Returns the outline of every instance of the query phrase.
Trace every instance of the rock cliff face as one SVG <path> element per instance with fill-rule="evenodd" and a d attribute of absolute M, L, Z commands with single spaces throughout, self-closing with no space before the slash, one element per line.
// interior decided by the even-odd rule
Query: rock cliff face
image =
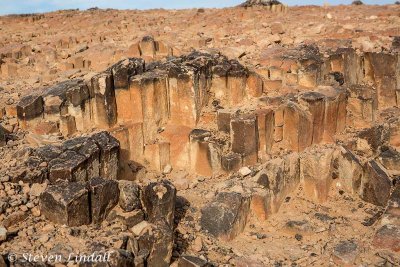
<path fill-rule="evenodd" d="M 167 43 L 146 34 L 128 47 L 122 60 L 115 60 L 105 69 L 86 73 L 93 62 L 82 60 L 74 62 L 84 73 L 17 95 L 19 99 L 0 110 L 0 120 L 7 122 L 0 126 L 0 156 L 5 160 L 0 166 L 0 263 L 17 249 L 60 254 L 75 251 L 102 253 L 113 250 L 108 266 L 207 266 L 226 264 L 230 266 L 295 265 L 302 266 L 336 264 L 341 266 L 399 264 L 400 220 L 399 212 L 400 142 L 400 58 L 395 37 L 391 49 L 372 51 L 356 49 L 343 39 L 287 46 L 278 44 L 262 50 L 252 64 L 244 60 L 246 53 L 234 58 L 224 55 L 225 50 L 207 49 L 185 53 Z M 268 11 L 287 12 L 287 8 L 277 1 L 249 1 L 236 8 L 242 12 L 267 12 L 272 16 L 279 16 Z M 17 46 L 10 52 L 2 52 L 0 58 L 20 60 L 31 53 L 29 47 Z M 283 36 L 286 30 L 280 21 L 266 25 L 270 35 Z M 68 47 L 74 40 L 60 41 L 60 47 Z M 19 265 L 29 264 L 23 257 L 16 257 Z M 28 18 L 40 21 L 46 18 L 38 16 Z M 207 12 L 199 9 L 196 14 Z"/>

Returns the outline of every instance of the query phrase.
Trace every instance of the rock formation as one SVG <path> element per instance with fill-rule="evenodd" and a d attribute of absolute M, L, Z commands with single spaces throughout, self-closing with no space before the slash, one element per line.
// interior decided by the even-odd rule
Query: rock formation
<path fill-rule="evenodd" d="M 19 33 L 0 41 L 0 98 L 0 267 L 14 260 L 17 267 L 51 263 L 42 261 L 33 263 L 19 252 L 61 255 L 60 266 L 72 264 L 68 257 L 71 253 L 98 254 L 112 252 L 106 266 L 254 266 L 399 265 L 400 99 L 400 61 L 396 19 L 397 6 L 371 7 L 285 7 L 277 1 L 250 1 L 235 8 L 218 10 L 202 9 L 179 11 L 119 11 L 94 8 L 86 11 L 69 10 L 40 15 L 0 17 L 0 28 L 9 34 L 8 27 L 30 26 L 32 30 L 27 36 Z M 81 36 L 59 36 L 51 28 L 70 33 L 65 25 L 93 25 L 94 20 L 109 30 L 100 35 L 73 27 Z M 37 29 L 45 36 L 55 36 L 47 46 L 38 44 L 43 40 Z M 303 20 L 305 10 L 313 20 Z M 348 14 L 348 21 L 340 19 L 343 14 Z M 79 266 L 88 266 L 91 262 L 80 262 Z M 132 28 L 141 33 L 133 35 Z M 241 18 L 239 24 L 232 18 Z"/>

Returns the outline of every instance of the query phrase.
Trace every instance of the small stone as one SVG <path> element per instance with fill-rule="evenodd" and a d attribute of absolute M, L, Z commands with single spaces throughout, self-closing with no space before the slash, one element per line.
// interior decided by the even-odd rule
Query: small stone
<path fill-rule="evenodd" d="M 136 225 L 131 228 L 131 232 L 135 234 L 137 236 L 139 236 L 144 230 L 145 229 L 149 227 L 150 225 L 147 221 L 144 221 L 140 222 L 140 223 Z"/>
<path fill-rule="evenodd" d="M 31 210 L 33 216 L 38 217 L 41 215 L 40 209 L 37 207 L 33 207 Z"/>
<path fill-rule="evenodd" d="M 5 241 L 7 238 L 7 230 L 3 227 L 0 226 L 0 242 Z"/>
<path fill-rule="evenodd" d="M 250 169 L 247 167 L 243 167 L 239 169 L 239 173 L 244 177 L 248 175 L 252 172 L 251 169 Z"/>
<path fill-rule="evenodd" d="M 119 188 L 120 192 L 119 199 L 119 205 L 124 211 L 129 212 L 130 212 L 136 209 L 140 209 L 141 208 L 140 195 L 140 188 L 135 182 L 131 181 L 126 181 L 122 180 L 120 181 L 119 182 Z"/>
<path fill-rule="evenodd" d="M 194 241 L 193 246 L 192 244 L 192 248 L 195 252 L 199 252 L 201 251 L 203 246 L 203 242 L 201 237 L 197 237 Z"/>
<path fill-rule="evenodd" d="M 47 186 L 48 185 L 44 183 L 44 184 L 35 183 L 33 184 L 32 185 L 30 191 L 30 196 L 33 197 L 38 197 L 46 190 Z"/>
<path fill-rule="evenodd" d="M 164 167 L 163 174 L 167 174 L 171 173 L 172 169 L 172 166 L 169 164 L 168 164 Z"/>
<path fill-rule="evenodd" d="M 295 238 L 297 241 L 301 241 L 303 238 L 303 236 L 299 234 L 297 234 L 296 233 Z"/>
<path fill-rule="evenodd" d="M 353 264 L 358 255 L 358 248 L 357 244 L 352 241 L 341 241 L 334 247 L 333 254 L 333 258 L 334 262 L 340 266 L 344 266 L 351 265 Z"/>

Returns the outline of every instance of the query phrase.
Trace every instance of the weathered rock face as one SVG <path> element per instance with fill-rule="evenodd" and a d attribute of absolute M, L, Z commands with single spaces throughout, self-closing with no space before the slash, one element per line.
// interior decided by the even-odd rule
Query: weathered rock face
<path fill-rule="evenodd" d="M 107 216 L 111 210 L 115 207 L 118 202 L 120 194 L 117 181 L 107 179 L 107 180 L 97 177 L 90 180 L 87 185 L 89 192 L 90 201 L 91 217 L 93 223 L 101 223 Z"/>
<path fill-rule="evenodd" d="M 392 185 L 392 180 L 387 174 L 383 168 L 376 162 L 376 161 L 372 160 L 366 163 L 365 162 L 363 179 L 361 185 L 361 198 L 366 201 L 380 206 L 385 206 L 389 198 Z"/>
<path fill-rule="evenodd" d="M 6 131 L 3 127 L 3 126 L 0 125 L 0 146 L 4 146 L 6 142 Z"/>
<path fill-rule="evenodd" d="M 333 164 L 335 149 L 331 147 L 324 148 L 320 147 L 316 147 L 315 149 L 311 149 L 303 154 L 300 160 L 300 175 L 304 188 L 306 196 L 314 200 L 322 202 L 327 200 L 330 188 L 334 179 L 336 178 L 334 172 Z"/>
<path fill-rule="evenodd" d="M 91 220 L 90 216 L 89 197 L 88 191 L 85 184 L 81 183 L 67 183 L 48 186 L 45 192 L 40 196 L 41 212 L 46 218 L 53 222 L 70 226 L 82 226 L 80 225 L 90 224 Z"/>
<path fill-rule="evenodd" d="M 64 181 L 57 184 L 48 186 L 44 192 L 40 195 L 40 205 L 41 213 L 49 220 L 55 223 L 71 226 L 79 226 L 94 223 L 100 223 L 105 219 L 113 207 L 118 203 L 119 193 L 118 184 L 116 181 L 95 177 L 86 183 L 82 182 L 70 182 Z"/>
<path fill-rule="evenodd" d="M 346 191 L 355 194 L 360 194 L 361 185 L 363 178 L 363 166 L 361 161 L 350 151 L 340 146 L 337 159 L 334 162 L 334 166 L 337 170 L 337 175 L 343 186 Z"/>
<path fill-rule="evenodd" d="M 141 191 L 140 187 L 134 182 L 130 181 L 125 181 L 121 180 L 123 181 L 119 181 L 119 188 L 120 192 L 119 199 L 119 205 L 124 211 L 129 212 L 130 212 L 136 209 L 140 209 L 141 207 L 141 198 L 140 200 Z"/>
<path fill-rule="evenodd" d="M 262 170 L 255 176 L 253 181 L 247 183 L 246 187 L 250 188 L 252 192 L 251 203 L 251 210 L 261 222 L 266 219 L 271 215 L 277 212 L 286 197 L 297 188 L 300 182 L 300 159 L 298 153 L 292 153 L 281 158 L 277 158 L 269 161 L 264 165 Z"/>
<path fill-rule="evenodd" d="M 31 150 L 29 157 L 10 170 L 11 179 L 17 182 L 20 180 L 32 183 L 40 183 L 47 179 L 53 184 L 59 180 L 73 182 L 85 182 L 100 175 L 105 178 L 114 180 L 118 178 L 119 156 L 119 142 L 107 132 L 101 132 L 85 137 L 81 137 L 68 140 L 60 145 L 48 145 Z"/>
<path fill-rule="evenodd" d="M 143 255 L 145 259 L 144 261 L 147 265 L 145 266 L 165 266 L 165 267 L 169 266 L 172 255 L 173 246 L 174 238 L 172 229 L 167 225 L 163 223 L 159 224 L 151 224 L 145 229 L 143 231 L 137 239 L 137 251 L 133 250 L 134 255 L 138 257 L 140 260 L 140 255 Z"/>
<path fill-rule="evenodd" d="M 242 232 L 246 224 L 249 212 L 250 202 L 250 198 L 242 196 L 240 193 L 232 192 L 221 192 L 206 206 L 202 210 L 202 214 L 200 223 L 202 228 L 213 236 L 228 240 L 232 239 Z"/>
<path fill-rule="evenodd" d="M 163 181 L 158 183 L 151 183 L 143 189 L 142 198 L 142 203 L 143 207 L 147 214 L 148 220 L 149 222 L 154 223 L 164 220 L 167 225 L 172 229 L 174 221 L 175 204 L 176 196 L 176 189 L 169 181 Z"/>

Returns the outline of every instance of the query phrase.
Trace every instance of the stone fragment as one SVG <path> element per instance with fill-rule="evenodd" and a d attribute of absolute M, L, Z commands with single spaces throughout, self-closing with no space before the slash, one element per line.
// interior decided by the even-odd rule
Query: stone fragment
<path fill-rule="evenodd" d="M 375 235 L 372 243 L 374 247 L 382 249 L 387 249 L 396 252 L 400 252 L 400 225 L 399 225 L 388 224 L 383 226 L 378 229 Z"/>
<path fill-rule="evenodd" d="M 358 248 L 357 244 L 352 241 L 341 241 L 334 247 L 332 255 L 335 263 L 340 266 L 352 266 L 354 263 L 358 255 Z"/>
<path fill-rule="evenodd" d="M 18 118 L 21 120 L 30 120 L 35 118 L 39 116 L 43 113 L 44 108 L 43 104 L 43 100 L 42 96 L 38 95 L 29 95 L 22 98 L 17 105 L 17 110 Z"/>
<path fill-rule="evenodd" d="M 0 226 L 0 243 L 4 241 L 6 241 L 7 237 L 7 229 L 4 227 Z M 1 258 L 1 254 L 0 256 Z"/>
<path fill-rule="evenodd" d="M 119 208 L 116 208 L 111 211 L 107 217 L 107 221 L 111 222 L 114 221 L 118 221 L 130 228 L 138 224 L 144 220 L 144 214 L 142 210 L 134 210 L 130 212 L 126 212 Z"/>
<path fill-rule="evenodd" d="M 119 162 L 119 143 L 117 139 L 116 139 L 107 132 L 103 131 L 95 134 L 90 137 L 96 142 L 100 149 L 100 176 L 108 179 L 112 179 L 117 180 L 118 176 Z"/>
<path fill-rule="evenodd" d="M 361 184 L 361 189 L 360 195 L 363 200 L 370 203 L 381 206 L 385 206 L 389 198 L 392 185 L 391 179 L 385 171 L 374 159 L 370 161 L 365 163 L 364 166 L 364 171 L 363 178 Z"/>
<path fill-rule="evenodd" d="M 240 193 L 232 192 L 221 192 L 208 204 L 202 209 L 201 221 L 200 222 L 202 228 L 212 235 L 226 240 L 231 240 L 242 232 L 247 222 L 247 218 L 249 213 L 250 199 L 241 195 Z"/>
<path fill-rule="evenodd" d="M 108 214 L 115 206 L 118 202 L 120 191 L 119 193 L 118 182 L 111 180 L 98 177 L 90 179 L 88 183 L 88 187 L 90 194 L 90 199 L 91 219 L 93 223 L 100 223 L 106 218 Z"/>
<path fill-rule="evenodd" d="M 124 211 L 129 212 L 141 208 L 140 193 L 141 192 L 140 188 L 135 182 L 122 180 L 118 182 L 119 184 L 120 195 L 119 196 L 119 205 Z"/>
<path fill-rule="evenodd" d="M 165 181 L 151 183 L 144 188 L 141 196 L 142 200 L 142 204 L 148 218 L 148 221 L 152 223 L 164 221 L 169 227 L 173 228 L 175 207 L 176 195 L 176 189 L 169 181 L 163 180 Z"/>
<path fill-rule="evenodd" d="M 40 195 L 40 208 L 41 212 L 46 218 L 54 223 L 67 225 L 70 226 L 78 226 L 90 224 L 90 218 L 89 195 L 84 183 L 60 183 L 60 184 L 48 186 L 44 192 Z"/>
<path fill-rule="evenodd" d="M 247 167 L 243 167 L 239 169 L 239 173 L 244 177 L 250 174 L 251 173 L 251 169 L 250 169 Z"/>
<path fill-rule="evenodd" d="M 144 266 L 165 267 L 169 267 L 172 255 L 174 239 L 173 230 L 167 225 L 163 223 L 158 224 L 148 224 L 141 232 L 139 236 L 134 239 L 130 239 L 129 246 L 133 253 L 137 258 L 141 259 L 141 264 L 145 264 Z M 134 265 L 137 266 L 142 266 L 144 265 Z"/>
<path fill-rule="evenodd" d="M 234 153 L 230 153 L 226 155 L 222 155 L 221 160 L 221 166 L 223 170 L 228 172 L 232 171 L 236 171 L 240 169 L 242 165 L 242 158 L 240 154 Z"/>
<path fill-rule="evenodd" d="M 207 261 L 195 256 L 187 255 L 182 255 L 179 260 L 178 267 L 204 267 L 213 266 L 207 262 Z"/>

